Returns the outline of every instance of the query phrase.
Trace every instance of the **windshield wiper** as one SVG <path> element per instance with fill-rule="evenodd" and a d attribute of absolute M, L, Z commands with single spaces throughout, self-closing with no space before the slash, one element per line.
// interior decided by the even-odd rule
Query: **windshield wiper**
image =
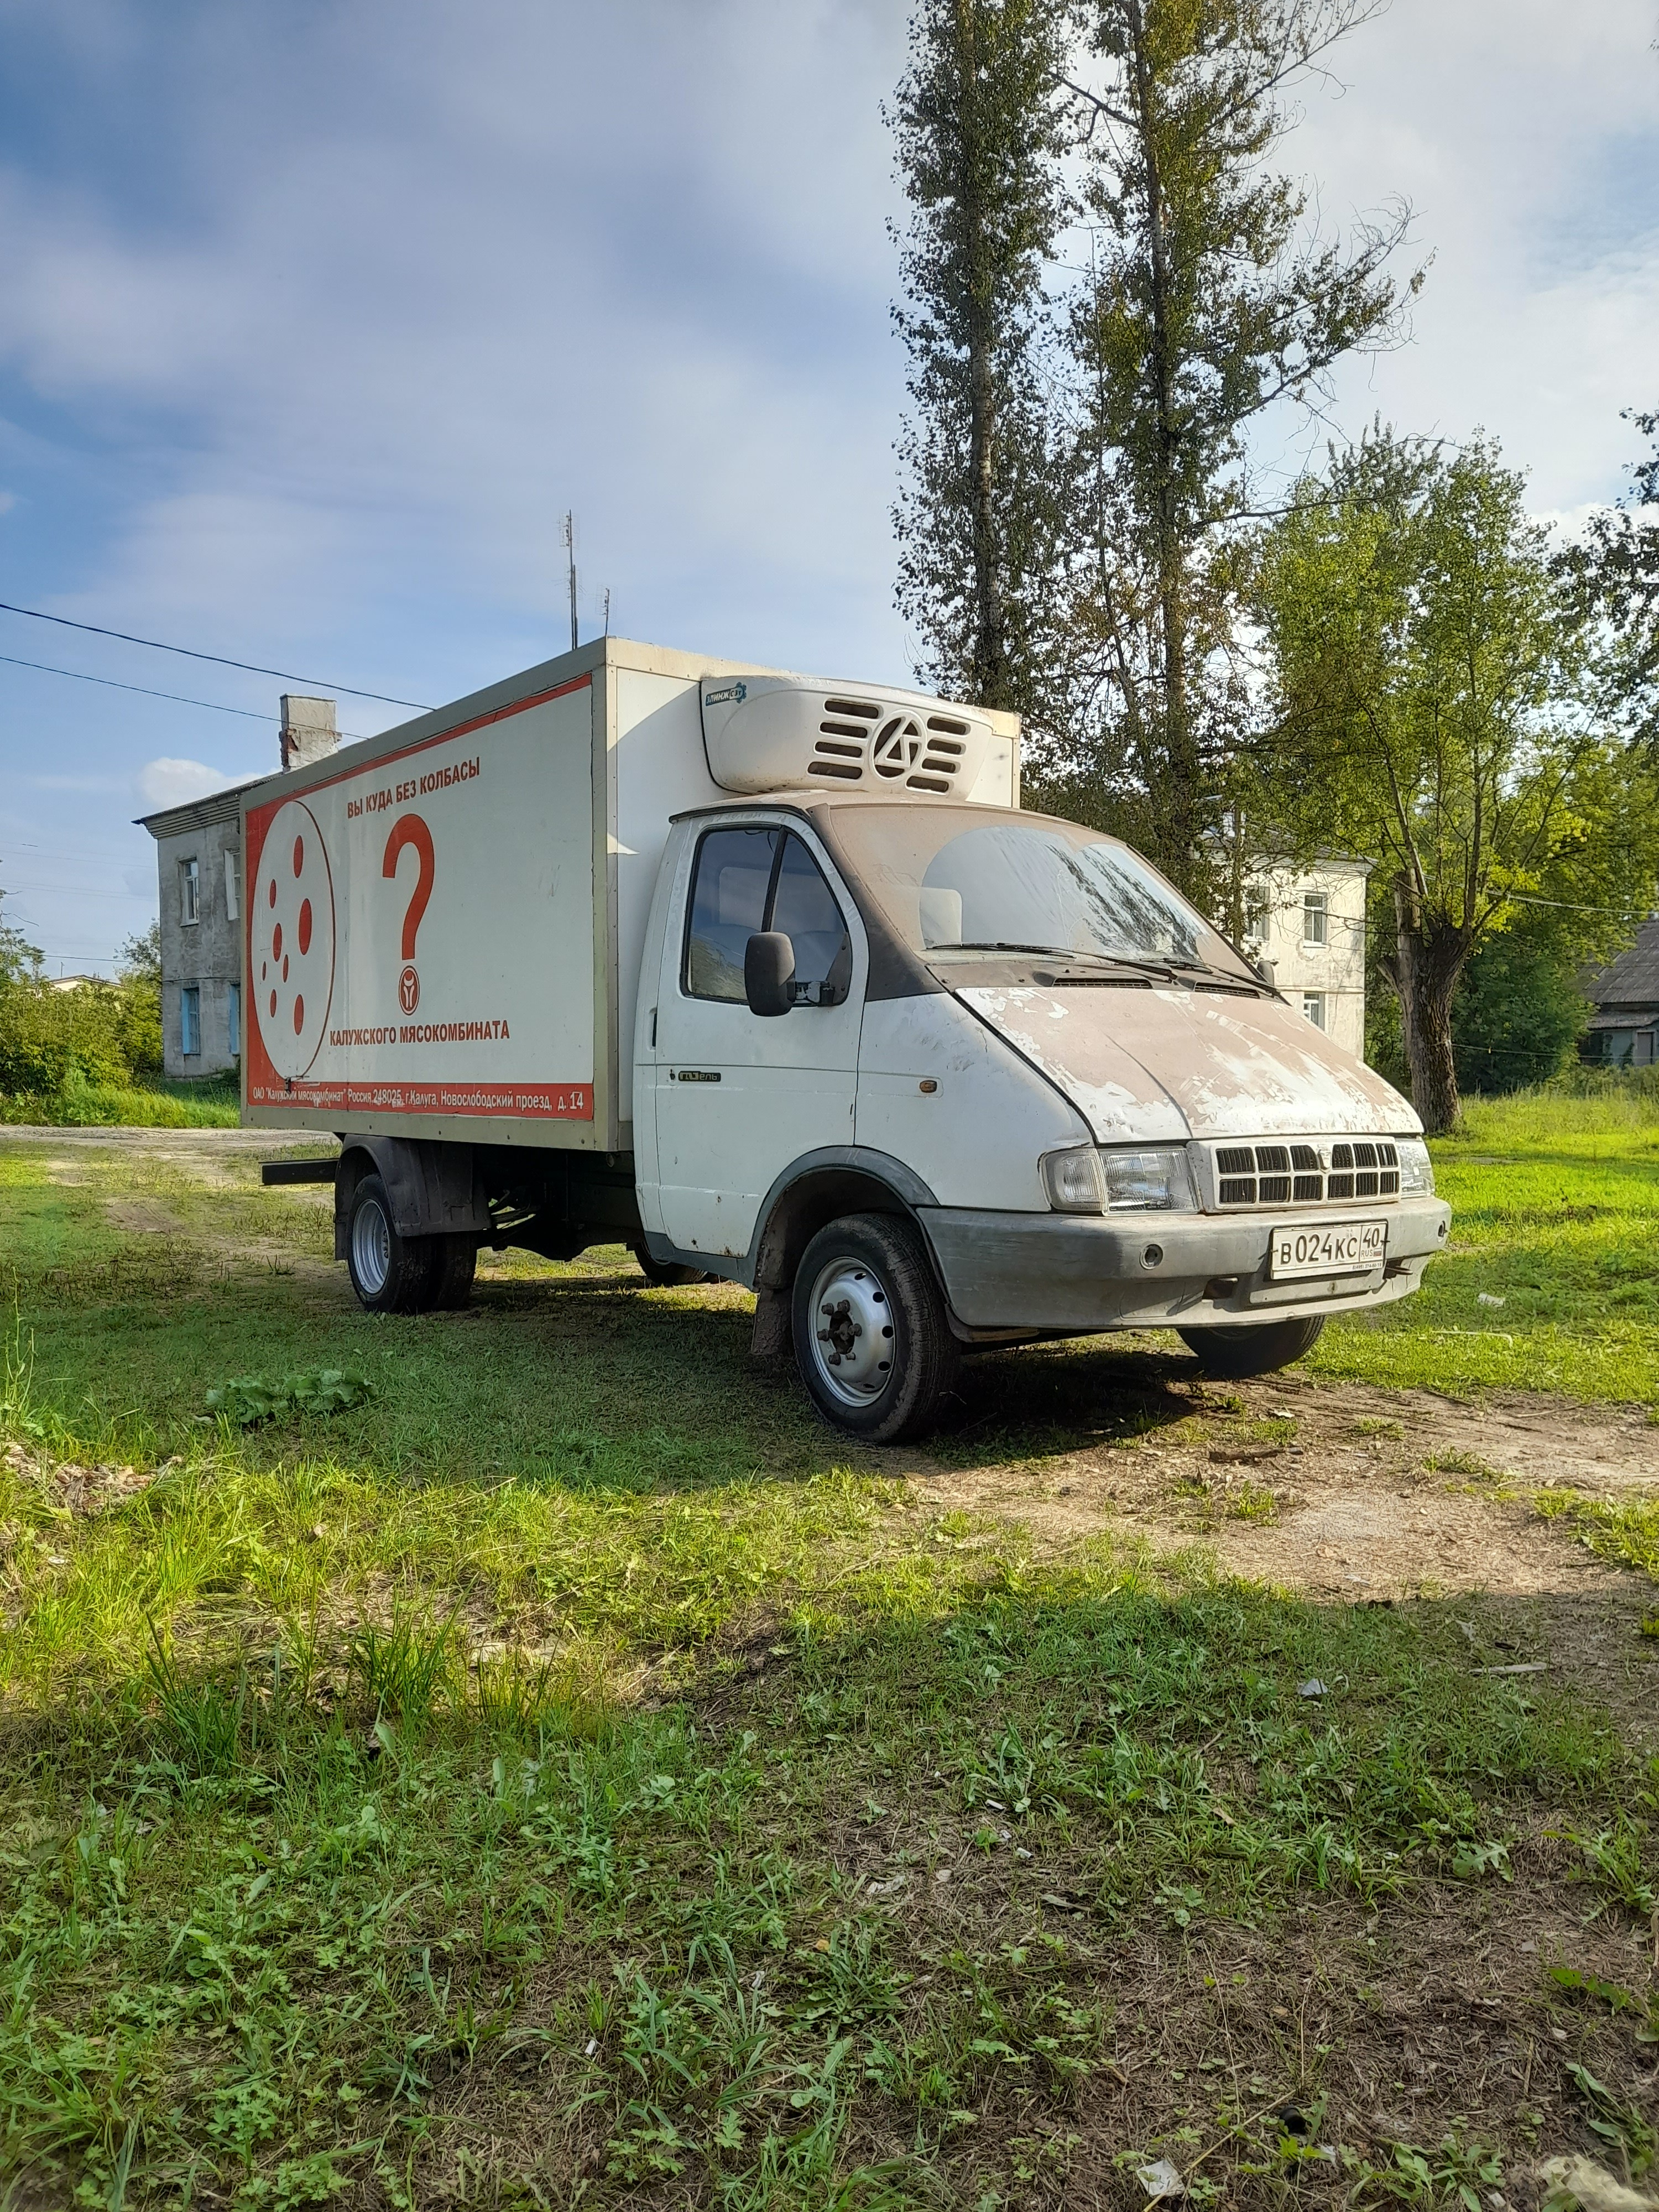
<path fill-rule="evenodd" d="M 1177 972 L 1212 975 L 1248 988 L 1267 988 L 1255 975 L 1239 975 L 1199 959 L 1158 956 L 1141 956 L 1038 944 L 998 940 L 962 940 L 927 946 L 927 953 L 963 950 L 1041 955 L 1072 963 L 1086 963 L 1159 975 L 1172 980 Z"/>
<path fill-rule="evenodd" d="M 1062 957 L 1102 957 L 1074 954 L 1070 948 L 1061 948 L 1049 945 L 996 940 L 962 940 L 932 944 L 927 946 L 927 951 L 980 950 L 1042 954 Z"/>

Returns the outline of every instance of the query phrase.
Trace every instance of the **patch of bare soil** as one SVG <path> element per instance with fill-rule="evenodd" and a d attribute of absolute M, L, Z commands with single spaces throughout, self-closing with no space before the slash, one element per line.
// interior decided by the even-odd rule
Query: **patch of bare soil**
<path fill-rule="evenodd" d="M 223 1164 L 229 1155 L 281 1156 L 299 1149 L 327 1148 L 331 1142 L 325 1132 L 235 1127 L 176 1128 L 117 1127 L 64 1127 L 33 1125 L 0 1125 L 0 1142 L 46 1141 L 70 1151 L 113 1151 L 127 1158 L 161 1159 L 207 1185 L 229 1187 L 234 1181 Z M 72 1184 L 87 1180 L 78 1161 L 70 1157 L 51 1162 L 52 1180 Z"/>
<path fill-rule="evenodd" d="M 1659 1435 L 1640 1407 L 1587 1407 L 1540 1395 L 1502 1394 L 1473 1405 L 1422 1391 L 1398 1391 L 1283 1375 L 1229 1390 L 1243 1411 L 1018 1465 L 925 1470 L 927 1496 L 937 1505 L 1018 1520 L 1046 1547 L 1101 1531 L 1145 1542 L 1156 1556 L 1203 1541 L 1222 1571 L 1327 1601 L 1391 1603 L 1463 1595 L 1484 1598 L 1474 1661 L 1569 1677 L 1614 1711 L 1638 1743 L 1659 1738 L 1659 1644 L 1638 1632 L 1656 1607 L 1655 1587 L 1644 1575 L 1599 1560 L 1577 1541 L 1567 1522 L 1540 1520 L 1529 1502 L 1534 1490 L 1565 1486 L 1594 1497 L 1659 1495 Z M 1171 1421 L 1200 1403 L 1175 1401 Z"/>
<path fill-rule="evenodd" d="M 169 1209 L 154 1200 L 124 1198 L 106 1200 L 104 1211 L 112 1225 L 129 1233 L 182 1237 L 186 1233 L 183 1224 Z"/>

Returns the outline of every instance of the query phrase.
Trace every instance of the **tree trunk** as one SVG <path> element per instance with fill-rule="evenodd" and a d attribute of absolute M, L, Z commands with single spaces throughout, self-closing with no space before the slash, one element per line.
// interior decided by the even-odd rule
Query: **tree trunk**
<path fill-rule="evenodd" d="M 996 418 L 990 316 L 975 314 L 969 344 L 973 556 L 975 595 L 973 696 L 977 703 L 997 708 L 1007 706 L 1004 615 L 997 546 Z"/>
<path fill-rule="evenodd" d="M 1194 890 L 1200 835 L 1200 774 L 1190 722 L 1188 692 L 1187 562 L 1178 481 L 1180 431 L 1176 419 L 1175 340 L 1170 324 L 1171 283 L 1158 128 L 1157 96 L 1141 0 L 1124 0 L 1130 40 L 1140 157 L 1144 168 L 1151 319 L 1148 367 L 1153 386 L 1156 449 L 1155 520 L 1164 685 L 1163 760 L 1149 777 L 1158 827 L 1157 859 L 1165 872 L 1183 890 Z"/>
<path fill-rule="evenodd" d="M 1395 883 L 1396 951 L 1395 977 L 1401 1004 L 1402 1028 L 1413 1103 L 1428 1134 L 1442 1134 L 1454 1127 L 1461 1116 L 1449 1018 L 1456 985 L 1471 948 L 1467 933 L 1443 921 L 1425 923 L 1410 882 L 1402 876 Z"/>

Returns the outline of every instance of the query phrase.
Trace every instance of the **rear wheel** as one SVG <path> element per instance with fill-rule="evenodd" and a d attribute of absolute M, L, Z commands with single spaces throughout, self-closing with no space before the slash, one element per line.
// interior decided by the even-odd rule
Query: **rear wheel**
<path fill-rule="evenodd" d="M 403 1237 L 396 1230 L 386 1188 L 380 1175 L 371 1174 L 361 1179 L 352 1196 L 348 1245 L 348 1263 L 353 1286 L 362 1304 L 371 1312 L 407 1314 L 422 1311 L 429 1305 L 436 1255 L 432 1248 L 439 1239 Z"/>
<path fill-rule="evenodd" d="M 469 1235 L 438 1235 L 424 1241 L 435 1249 L 426 1304 L 430 1310 L 453 1310 L 464 1308 L 470 1303 L 476 1272 L 478 1241 Z"/>
<path fill-rule="evenodd" d="M 811 1239 L 797 1267 L 793 1296 L 793 1332 L 799 1370 L 817 1409 L 832 1425 L 865 1441 L 885 1444 L 918 1437 L 931 1429 L 957 1373 L 958 1352 L 918 1229 L 902 1216 L 863 1213 L 831 1223 Z"/>
<path fill-rule="evenodd" d="M 1177 1333 L 1200 1361 L 1207 1375 L 1221 1379 L 1243 1379 L 1277 1371 L 1304 1356 L 1317 1340 L 1324 1326 L 1323 1316 L 1259 1324 L 1202 1326 L 1182 1328 Z"/>

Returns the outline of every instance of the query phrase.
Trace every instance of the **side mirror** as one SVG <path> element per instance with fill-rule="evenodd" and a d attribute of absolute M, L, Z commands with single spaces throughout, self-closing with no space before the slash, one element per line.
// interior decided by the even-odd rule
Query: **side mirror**
<path fill-rule="evenodd" d="M 750 1011 L 757 1016 L 770 1017 L 788 1013 L 794 1005 L 794 953 L 789 935 L 776 932 L 754 933 L 747 940 L 744 959 L 745 996 Z"/>

